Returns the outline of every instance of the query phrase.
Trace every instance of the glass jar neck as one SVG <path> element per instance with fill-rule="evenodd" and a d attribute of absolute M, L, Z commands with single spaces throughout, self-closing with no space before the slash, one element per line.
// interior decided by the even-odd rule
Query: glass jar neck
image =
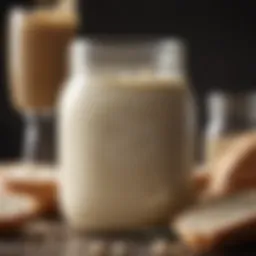
<path fill-rule="evenodd" d="M 103 41 L 78 39 L 73 42 L 70 52 L 71 74 L 85 73 L 94 74 L 94 73 L 102 75 L 114 75 L 126 73 L 131 74 L 149 73 L 156 75 L 168 75 L 178 77 L 185 77 L 184 52 L 184 48 L 181 42 L 175 39 L 141 41 L 126 41 L 122 40 L 114 41 L 107 40 Z"/>

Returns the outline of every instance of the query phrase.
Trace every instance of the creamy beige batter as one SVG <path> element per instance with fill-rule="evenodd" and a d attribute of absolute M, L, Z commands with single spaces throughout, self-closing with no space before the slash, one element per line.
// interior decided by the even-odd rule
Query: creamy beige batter
<path fill-rule="evenodd" d="M 59 155 L 61 175 L 61 197 L 63 212 L 70 224 L 77 229 L 98 230 L 129 229 L 167 222 L 177 209 L 185 204 L 188 197 L 188 188 L 189 172 L 192 165 L 193 151 L 192 140 L 194 131 L 189 118 L 193 119 L 193 108 L 188 108 L 191 99 L 186 85 L 182 81 L 173 80 L 169 77 L 163 78 L 158 78 L 153 75 L 143 76 L 102 77 L 92 80 L 81 74 L 70 81 L 63 95 L 59 108 L 60 121 L 59 126 Z"/>

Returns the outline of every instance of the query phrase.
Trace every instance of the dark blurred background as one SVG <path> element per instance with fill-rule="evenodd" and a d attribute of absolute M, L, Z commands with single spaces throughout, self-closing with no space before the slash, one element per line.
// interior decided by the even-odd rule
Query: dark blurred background
<path fill-rule="evenodd" d="M 147 32 L 167 34 L 182 37 L 187 41 L 189 53 L 189 70 L 193 87 L 196 93 L 200 114 L 200 125 L 202 130 L 205 122 L 205 111 L 204 102 L 205 96 L 209 90 L 220 88 L 228 90 L 253 90 L 256 83 L 256 61 L 255 26 L 256 22 L 255 8 L 247 1 L 223 1 L 218 0 L 198 1 L 185 0 L 153 1 L 138 1 L 141 10 L 135 14 L 131 13 L 132 7 L 129 1 L 121 0 L 84 0 L 86 7 L 86 21 L 88 34 L 97 32 L 108 33 L 111 26 L 117 31 L 128 31 L 135 27 L 141 28 L 144 22 L 147 26 Z M 16 158 L 19 156 L 23 125 L 20 117 L 12 108 L 8 100 L 8 86 L 6 76 L 5 56 L 6 52 L 5 38 L 6 12 L 10 7 L 16 4 L 26 4 L 27 0 L 1 0 L 0 7 L 0 89 L 0 160 Z M 136 17 L 139 12 L 141 17 Z"/>

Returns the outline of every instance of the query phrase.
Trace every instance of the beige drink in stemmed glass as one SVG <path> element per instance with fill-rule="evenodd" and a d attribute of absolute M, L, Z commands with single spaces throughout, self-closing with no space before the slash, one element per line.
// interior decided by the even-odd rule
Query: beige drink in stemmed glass
<path fill-rule="evenodd" d="M 26 124 L 24 141 L 23 154 L 24 159 L 30 161 L 52 161 L 54 158 L 54 139 L 53 135 L 54 127 L 54 117 L 53 113 L 57 96 L 66 73 L 66 53 L 68 46 L 74 35 L 77 22 L 75 12 L 69 8 L 58 8 L 37 8 L 29 10 L 18 8 L 12 9 L 9 14 L 8 31 L 8 42 L 9 50 L 8 54 L 10 99 L 12 104 L 23 116 Z M 68 6 L 63 4 L 61 6 Z"/>

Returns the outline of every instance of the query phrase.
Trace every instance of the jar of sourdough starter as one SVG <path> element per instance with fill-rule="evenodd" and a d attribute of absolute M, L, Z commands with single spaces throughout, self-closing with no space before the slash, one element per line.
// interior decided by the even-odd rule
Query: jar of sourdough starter
<path fill-rule="evenodd" d="M 224 153 L 231 148 L 232 144 L 241 136 L 248 134 L 254 134 L 256 130 L 256 92 L 239 92 L 215 91 L 210 93 L 207 100 L 208 112 L 208 118 L 205 136 L 205 148 L 204 150 L 206 162 L 212 162 L 219 158 Z"/>
<path fill-rule="evenodd" d="M 128 41 L 96 39 L 86 40 L 81 39 L 74 42 L 71 47 L 70 70 L 70 75 L 60 99 L 58 111 L 59 117 L 59 160 L 61 175 L 61 185 L 60 194 L 62 211 L 69 224 L 75 229 L 91 231 L 110 230 L 123 230 L 139 228 L 166 223 L 180 207 L 184 206 L 190 200 L 189 173 L 193 165 L 194 113 L 193 101 L 185 74 L 183 45 L 178 40 L 140 40 Z"/>

